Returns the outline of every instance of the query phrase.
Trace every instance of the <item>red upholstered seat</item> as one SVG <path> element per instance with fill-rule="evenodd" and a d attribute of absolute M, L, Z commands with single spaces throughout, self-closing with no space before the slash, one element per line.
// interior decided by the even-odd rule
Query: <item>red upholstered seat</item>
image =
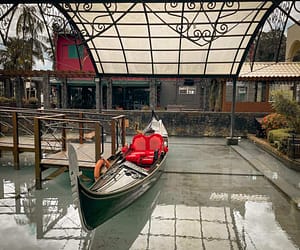
<path fill-rule="evenodd" d="M 145 151 L 147 148 L 147 137 L 145 135 L 141 134 L 138 134 L 133 137 L 133 141 L 131 145 L 131 148 L 135 151 L 140 151 L 138 152 Z"/>
<path fill-rule="evenodd" d="M 153 134 L 149 136 L 143 135 L 144 134 L 139 134 L 134 136 L 130 149 L 132 150 L 131 153 L 126 156 L 126 160 L 129 161 L 142 165 L 149 165 L 153 164 L 154 160 L 154 152 L 157 151 L 158 153 L 158 157 L 159 157 L 163 149 L 163 139 L 161 135 L 159 134 Z"/>
<path fill-rule="evenodd" d="M 161 135 L 159 134 L 153 134 L 148 137 L 149 146 L 149 150 L 153 151 L 158 150 L 162 150 L 163 148 L 163 139 Z"/>

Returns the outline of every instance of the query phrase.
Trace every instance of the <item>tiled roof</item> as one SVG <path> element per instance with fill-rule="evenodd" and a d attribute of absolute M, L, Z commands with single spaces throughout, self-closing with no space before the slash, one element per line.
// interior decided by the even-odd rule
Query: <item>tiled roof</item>
<path fill-rule="evenodd" d="M 244 63 L 244 64 L 239 75 L 240 80 L 241 79 L 249 78 L 258 79 L 280 79 L 278 80 L 287 79 L 295 79 L 300 80 L 300 62 L 277 62 L 279 63 L 271 62 L 257 62 L 253 64 L 253 67 L 251 71 L 251 64 L 249 63 Z"/>

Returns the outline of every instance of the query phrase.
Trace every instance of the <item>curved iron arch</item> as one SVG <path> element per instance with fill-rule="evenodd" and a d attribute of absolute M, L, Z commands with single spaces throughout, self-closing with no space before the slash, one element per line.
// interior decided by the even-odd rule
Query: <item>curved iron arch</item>
<path fill-rule="evenodd" d="M 209 21 L 208 24 L 215 27 L 210 36 L 205 37 L 206 31 L 193 29 L 193 25 L 196 25 L 196 16 L 189 21 L 186 17 L 194 11 L 194 15 L 200 15 L 195 10 L 196 2 L 175 1 L 162 3 L 158 1 L 143 2 L 144 14 L 147 23 L 143 23 L 146 27 L 150 45 L 148 50 L 144 49 L 139 51 L 146 51 L 150 50 L 151 56 L 151 72 L 140 74 L 130 71 L 128 67 L 131 62 L 126 59 L 126 51 L 132 51 L 122 44 L 122 36 L 118 34 L 119 40 L 122 45 L 120 50 L 123 54 L 123 63 L 126 64 L 126 73 L 116 73 L 116 75 L 142 75 L 161 76 L 165 75 L 169 76 L 171 74 L 156 74 L 155 67 L 154 53 L 163 53 L 163 51 L 154 47 L 151 34 L 150 13 L 148 4 L 156 3 L 167 4 L 178 3 L 187 4 L 186 10 L 182 6 L 182 13 L 169 11 L 170 15 L 177 16 L 181 19 L 180 23 L 176 23 L 167 23 L 168 27 L 172 29 L 175 28 L 179 34 L 180 40 L 184 38 L 197 44 L 202 47 L 206 44 L 199 44 L 200 39 L 207 41 L 208 49 L 200 48 L 195 49 L 191 48 L 184 48 L 180 45 L 178 49 L 177 73 L 171 75 L 194 76 L 199 76 L 199 73 L 194 75 L 189 73 L 185 74 L 180 72 L 180 65 L 183 63 L 181 55 L 184 51 L 189 51 L 193 54 L 193 51 L 206 51 L 206 58 L 202 61 L 198 61 L 186 63 L 188 65 L 204 64 L 203 76 L 208 77 L 213 76 L 206 70 L 209 64 L 210 54 L 213 50 L 218 51 L 218 48 L 212 48 L 212 41 L 218 38 L 227 36 L 225 27 L 223 33 L 217 30 L 217 25 L 226 25 L 219 16 L 231 15 L 230 6 L 243 1 L 232 2 L 234 1 L 204 1 L 198 2 L 198 8 L 203 11 Z M 71 11 L 70 2 L 63 3 L 60 1 L 51 1 L 54 7 L 58 9 L 66 19 L 66 21 L 73 27 L 72 33 L 81 40 L 80 44 L 85 46 L 95 69 L 97 75 L 115 75 L 115 72 L 106 72 L 104 65 L 105 62 L 97 51 L 97 46 L 94 39 L 102 34 L 104 29 L 98 31 L 97 33 L 94 29 L 92 34 L 85 36 L 88 32 L 88 28 L 82 24 L 88 20 L 81 19 L 80 14 L 78 14 L 79 8 L 85 5 L 101 4 L 105 6 L 111 4 L 109 1 L 93 1 L 90 3 L 76 0 L 72 2 L 76 8 Z M 214 78 L 217 75 L 222 76 L 226 75 L 230 77 L 238 75 L 252 45 L 259 35 L 264 25 L 268 20 L 275 9 L 279 10 L 286 16 L 283 26 L 283 31 L 287 24 L 287 19 L 291 20 L 299 25 L 299 21 L 290 14 L 293 7 L 299 14 L 299 9 L 296 5 L 296 1 L 251 1 L 254 2 L 263 2 L 271 4 L 267 9 L 257 25 L 253 33 L 247 34 L 240 40 L 240 44 L 235 49 L 236 51 L 231 63 L 231 68 L 225 75 L 224 73 L 213 75 Z M 7 21 L 7 19 L 19 3 L 24 3 L 24 1 L 12 0 L 4 0 L 4 2 L 0 7 L 0 22 L 4 22 L 11 24 L 11 20 Z M 106 14 L 110 16 L 112 20 L 106 30 L 112 27 L 118 28 L 118 21 L 122 19 L 130 10 L 122 12 L 116 8 L 127 1 L 118 1 L 114 3 L 116 10 L 112 12 L 106 7 Z M 209 20 L 208 15 L 210 11 L 215 11 L 216 5 L 223 4 L 219 11 L 217 20 Z M 3 41 L 7 41 L 8 31 L 4 32 L 5 28 L 0 29 L 0 35 Z M 33 1 L 29 0 L 25 3 L 37 3 L 42 14 L 42 6 L 49 4 L 38 1 Z M 250 34 L 250 38 L 245 48 L 241 47 L 244 41 Z M 286 2 L 291 3 L 289 9 L 281 5 Z M 112 16 L 119 11 L 122 15 L 117 18 Z M 129 1 L 134 6 L 140 3 L 138 1 Z M 161 62 L 157 65 L 167 65 L 169 62 Z M 243 53 L 240 59 L 237 58 L 242 49 Z M 205 12 L 203 5 L 205 4 L 209 5 Z M 49 29 L 46 24 L 48 36 L 50 36 Z M 166 6 L 163 12 L 168 13 Z M 279 44 L 280 47 L 282 40 L 282 34 Z M 242 11 L 239 7 L 235 11 Z M 250 29 L 250 25 L 248 25 L 247 33 Z M 98 53 L 91 53 L 93 49 Z M 163 11 L 156 15 L 162 15 Z M 252 17 L 252 22 L 256 19 Z M 221 13 L 225 10 L 225 14 Z"/>

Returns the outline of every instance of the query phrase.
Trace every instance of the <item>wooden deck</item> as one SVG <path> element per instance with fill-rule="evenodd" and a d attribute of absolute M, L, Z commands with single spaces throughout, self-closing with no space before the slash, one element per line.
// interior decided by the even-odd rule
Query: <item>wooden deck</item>
<path fill-rule="evenodd" d="M 0 137 L 0 151 L 12 151 L 16 150 L 20 153 L 25 152 L 35 152 L 34 137 L 24 136 L 19 136 L 17 146 L 13 141 L 13 137 L 11 136 L 6 136 L 4 137 Z M 53 151 L 55 147 L 56 148 L 61 148 L 58 146 L 59 142 L 52 141 L 52 142 L 47 141 L 43 141 L 41 146 L 42 146 L 43 151 L 48 152 Z"/>
<path fill-rule="evenodd" d="M 76 150 L 79 166 L 81 168 L 94 168 L 96 160 L 95 157 L 95 148 L 93 143 L 80 144 L 78 143 L 73 143 L 74 147 Z M 59 151 L 61 152 L 47 154 L 43 157 L 41 161 L 41 165 L 44 167 L 60 167 L 64 166 L 67 167 L 69 166 L 68 157 L 68 152 L 66 151 Z M 104 143 L 104 152 L 102 156 L 105 158 L 107 158 L 111 155 L 110 150 L 111 152 L 110 147 L 111 147 L 110 143 Z"/>
<path fill-rule="evenodd" d="M 51 142 L 42 142 L 42 151 L 45 152 L 41 160 L 41 165 L 45 167 L 55 167 L 68 166 L 68 162 L 67 151 L 60 151 L 56 153 L 53 153 L 54 149 L 61 150 L 61 148 L 57 145 L 57 142 Z M 89 168 L 94 167 L 95 163 L 95 148 L 94 143 L 90 142 L 91 143 L 78 144 L 80 143 L 73 143 L 76 150 L 79 163 L 79 167 L 84 168 Z M 28 137 L 20 136 L 19 141 L 18 147 L 17 149 L 18 153 L 27 152 L 35 152 L 34 139 L 33 137 Z M 15 150 L 12 136 L 0 137 L 0 151 L 13 151 Z M 111 154 L 111 143 L 104 143 L 104 150 L 103 157 L 108 158 Z M 71 142 L 74 139 L 70 139 Z"/>

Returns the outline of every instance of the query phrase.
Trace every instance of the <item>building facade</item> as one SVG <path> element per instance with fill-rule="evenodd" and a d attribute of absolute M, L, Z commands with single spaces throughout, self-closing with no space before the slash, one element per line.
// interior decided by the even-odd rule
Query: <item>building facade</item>
<path fill-rule="evenodd" d="M 192 110 L 231 112 L 232 90 L 232 80 L 227 79 L 185 78 L 158 78 L 136 77 L 114 77 L 101 78 L 101 94 L 102 98 L 101 108 L 108 109 L 124 109 L 128 110 L 156 108 L 166 110 Z M 242 69 L 237 83 L 236 98 L 236 105 L 235 110 L 238 112 L 272 112 L 271 101 L 272 92 L 281 89 L 291 92 L 294 98 L 299 99 L 300 64 L 296 62 L 292 63 L 256 63 L 252 65 L 245 63 Z M 92 109 L 96 108 L 96 83 L 94 78 L 64 78 L 64 79 L 51 79 L 51 101 L 54 106 L 65 108 L 88 108 Z M 74 70 L 94 72 L 93 65 L 87 52 L 80 42 L 64 35 L 57 37 L 57 46 L 56 53 L 57 62 L 55 66 L 57 71 L 74 71 Z M 293 43 L 295 48 L 297 41 Z"/>

